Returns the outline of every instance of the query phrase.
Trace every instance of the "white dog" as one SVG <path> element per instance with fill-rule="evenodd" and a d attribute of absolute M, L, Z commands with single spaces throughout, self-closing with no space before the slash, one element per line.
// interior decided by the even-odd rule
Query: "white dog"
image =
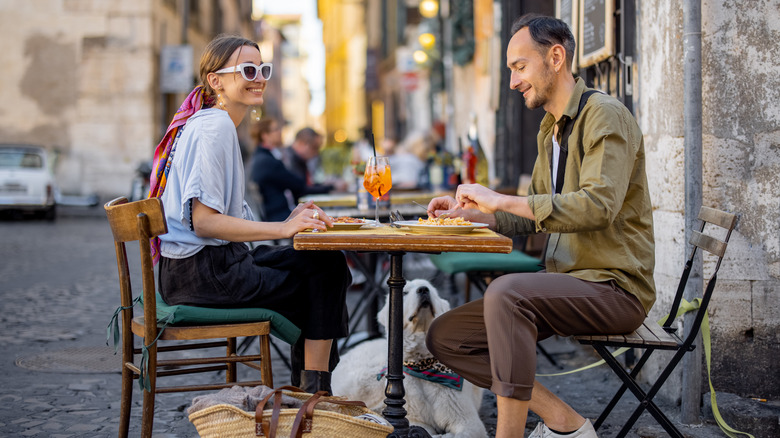
<path fill-rule="evenodd" d="M 419 279 L 408 282 L 404 288 L 403 311 L 404 383 L 407 417 L 411 424 L 422 427 L 435 437 L 446 438 L 477 438 L 488 437 L 478 412 L 482 399 L 482 390 L 461 378 L 462 388 L 458 390 L 440 383 L 412 376 L 418 370 L 427 368 L 436 362 L 434 374 L 445 375 L 450 371 L 434 360 L 425 345 L 426 333 L 434 318 L 450 309 L 449 303 L 440 297 L 437 291 L 428 281 Z M 388 348 L 386 338 L 361 343 L 343 355 L 332 376 L 333 394 L 365 402 L 368 408 L 381 413 L 384 407 L 386 380 L 383 374 L 386 370 Z M 377 315 L 378 321 L 387 329 L 389 300 Z"/>

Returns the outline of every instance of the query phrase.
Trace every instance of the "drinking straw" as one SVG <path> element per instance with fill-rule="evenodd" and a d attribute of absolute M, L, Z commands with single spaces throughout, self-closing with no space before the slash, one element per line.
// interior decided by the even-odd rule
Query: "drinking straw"
<path fill-rule="evenodd" d="M 368 139 L 372 147 L 374 157 L 378 156 L 377 155 L 376 150 L 374 137 L 373 132 L 369 132 L 368 135 Z"/>

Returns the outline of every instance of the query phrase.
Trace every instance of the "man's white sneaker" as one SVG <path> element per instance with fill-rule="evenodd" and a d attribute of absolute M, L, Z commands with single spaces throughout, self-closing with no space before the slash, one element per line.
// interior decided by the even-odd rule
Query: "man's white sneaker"
<path fill-rule="evenodd" d="M 586 419 L 585 423 L 577 430 L 569 434 L 562 435 L 562 434 L 555 433 L 548 428 L 544 423 L 538 423 L 536 427 L 527 438 L 598 438 L 597 434 L 590 421 Z"/>

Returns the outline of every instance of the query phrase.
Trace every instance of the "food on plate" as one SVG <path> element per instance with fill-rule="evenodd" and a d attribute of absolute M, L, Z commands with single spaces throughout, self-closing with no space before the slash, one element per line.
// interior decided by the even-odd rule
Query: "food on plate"
<path fill-rule="evenodd" d="M 452 218 L 446 217 L 444 218 L 440 217 L 438 218 L 430 218 L 426 219 L 420 218 L 418 220 L 418 224 L 423 225 L 435 225 L 458 226 L 469 226 L 473 223 L 461 217 Z"/>
<path fill-rule="evenodd" d="M 361 224 L 366 223 L 366 220 L 364 219 L 348 217 L 349 216 L 343 216 L 339 217 L 333 218 L 333 223 L 354 224 Z"/>

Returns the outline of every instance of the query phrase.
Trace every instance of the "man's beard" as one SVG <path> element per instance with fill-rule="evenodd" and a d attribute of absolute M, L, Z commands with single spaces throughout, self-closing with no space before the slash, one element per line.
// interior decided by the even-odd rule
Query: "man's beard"
<path fill-rule="evenodd" d="M 534 92 L 534 97 L 525 101 L 527 109 L 535 109 L 541 107 L 547 103 L 551 96 L 554 83 L 555 74 L 545 61 L 544 68 L 544 73 L 539 87 L 535 86 L 532 87 Z"/>

